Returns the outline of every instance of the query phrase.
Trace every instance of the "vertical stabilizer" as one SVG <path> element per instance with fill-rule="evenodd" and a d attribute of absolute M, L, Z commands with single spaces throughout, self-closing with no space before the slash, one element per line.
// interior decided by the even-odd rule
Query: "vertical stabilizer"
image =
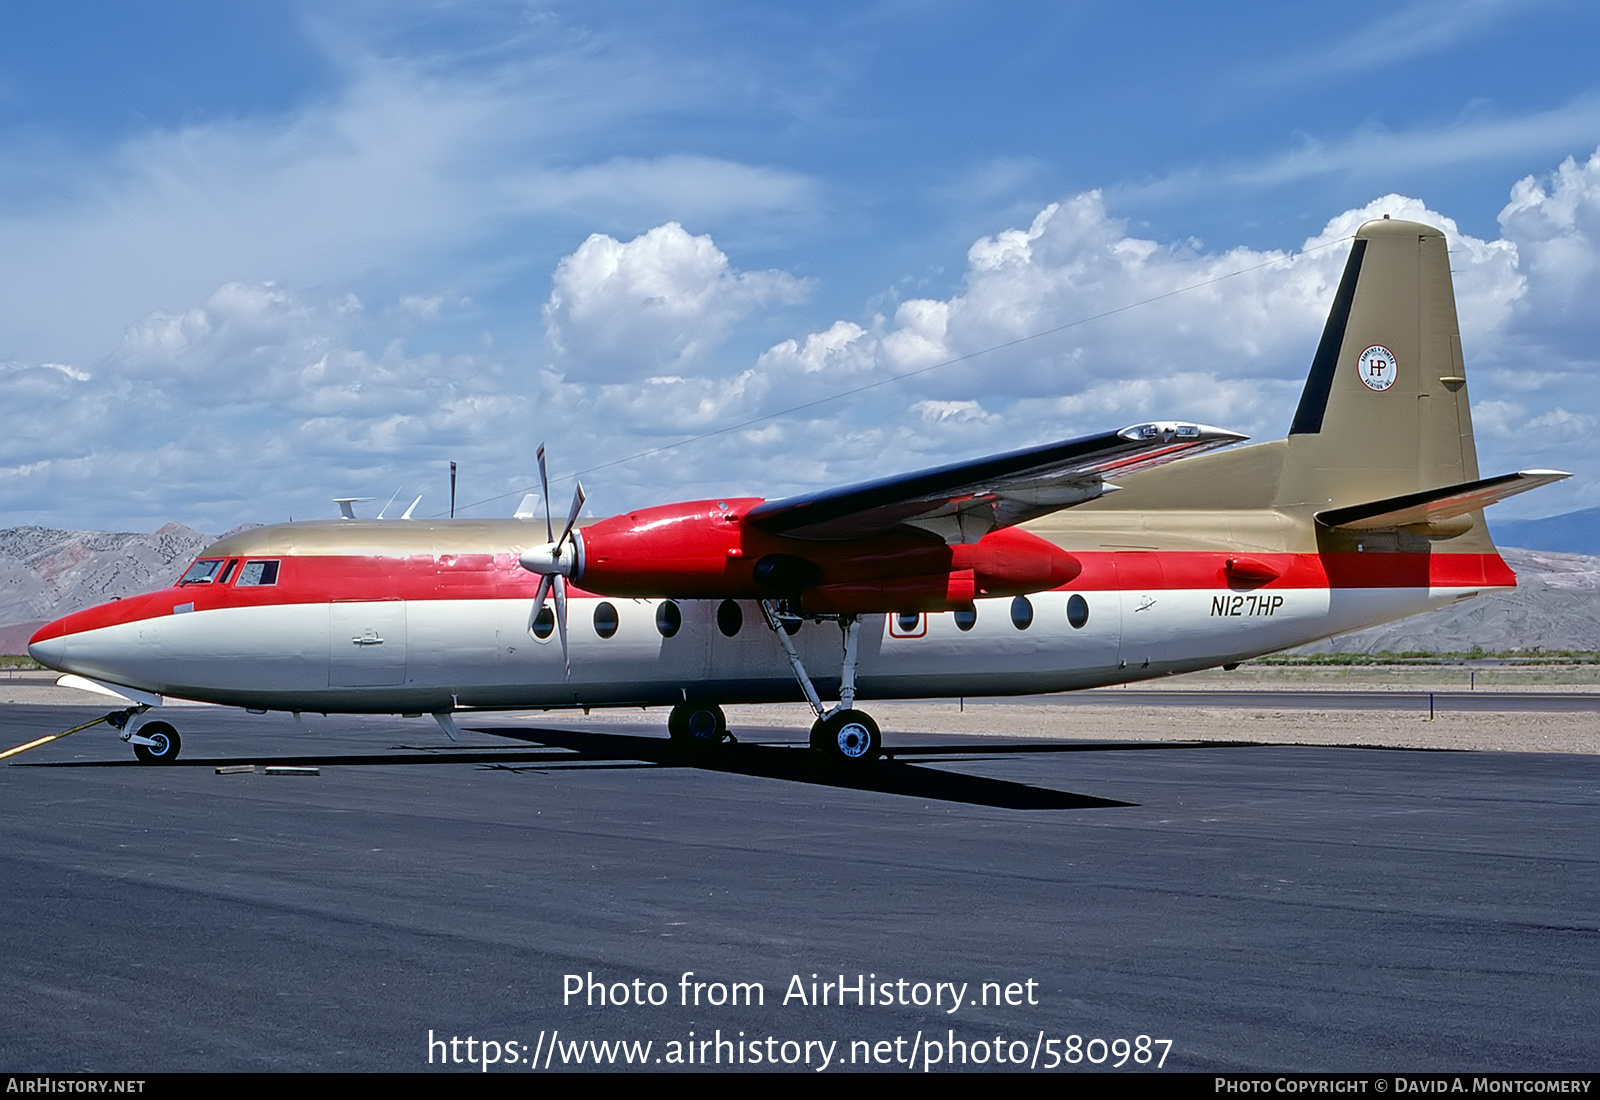
<path fill-rule="evenodd" d="M 1277 502 L 1279 507 L 1313 512 L 1477 480 L 1478 471 L 1446 239 L 1439 230 L 1417 223 L 1385 219 L 1366 223 L 1358 231 L 1290 432 Z"/>

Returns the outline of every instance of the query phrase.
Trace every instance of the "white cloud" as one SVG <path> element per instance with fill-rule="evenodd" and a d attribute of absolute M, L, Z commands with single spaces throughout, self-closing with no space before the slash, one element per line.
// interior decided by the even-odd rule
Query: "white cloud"
<path fill-rule="evenodd" d="M 560 261 L 544 312 L 548 337 L 561 363 L 574 378 L 585 381 L 614 381 L 673 372 L 696 363 L 721 342 L 737 321 L 766 304 L 798 302 L 807 290 L 804 282 L 780 271 L 738 272 L 708 236 L 692 236 L 675 222 L 659 226 L 625 244 L 603 234 L 591 235 L 578 249 Z"/>
<path fill-rule="evenodd" d="M 1571 156 L 1560 165 L 1547 185 L 1530 176 L 1518 181 L 1498 219 L 1506 236 L 1514 242 L 1541 309 L 1559 309 L 1567 318 L 1595 331 L 1597 293 L 1600 289 L 1600 150 L 1581 165 Z"/>
<path fill-rule="evenodd" d="M 561 226 L 616 222 L 648 225 L 670 217 L 803 219 L 820 204 L 814 182 L 799 173 L 717 157 L 585 155 L 599 134 L 707 96 L 708 89 L 668 85 L 658 67 L 635 59 L 578 53 L 450 76 L 399 61 L 350 60 L 348 85 L 335 96 L 282 116 L 227 119 L 147 132 L 91 157 L 44 162 L 30 149 L 31 171 L 49 179 L 50 202 L 0 195 L 0 296 L 9 306 L 5 354 L 27 358 L 90 359 L 102 354 L 129 319 L 200 298 L 227 282 L 341 287 L 361 279 L 404 283 L 434 277 L 442 263 L 485 285 L 506 279 L 533 241 Z M 15 139 L 0 134 L 0 157 Z"/>
<path fill-rule="evenodd" d="M 121 514 L 187 521 L 220 530 L 244 520 L 331 514 L 330 496 L 429 492 L 422 513 L 443 509 L 445 462 L 462 461 L 462 502 L 503 496 L 479 513 L 506 514 L 535 481 L 533 447 L 546 440 L 557 479 L 582 469 L 598 513 L 679 497 L 742 493 L 777 496 L 1156 418 L 1194 419 L 1273 439 L 1286 429 L 1357 225 L 1382 214 L 1440 225 L 1450 242 L 1485 472 L 1544 465 L 1594 474 L 1584 442 L 1600 422 L 1595 332 L 1600 153 L 1515 185 L 1497 240 L 1476 240 L 1418 200 L 1391 194 L 1335 216 L 1297 252 L 1204 248 L 1139 238 L 1092 191 L 1048 206 L 1025 224 L 974 241 L 956 293 L 902 302 L 892 315 L 823 323 L 731 368 L 716 348 L 805 291 L 806 283 L 782 271 L 745 271 L 711 239 L 669 222 L 626 242 L 596 233 L 558 264 L 545 316 L 555 356 L 543 365 L 508 361 L 489 351 L 449 356 L 416 353 L 372 327 L 373 317 L 427 318 L 438 295 L 403 295 L 367 306 L 343 293 L 318 294 L 283 283 L 226 281 L 188 309 L 153 313 L 130 328 L 114 353 L 85 365 L 3 363 L 8 402 L 0 414 L 0 498 L 10 516 L 42 516 L 68 499 L 107 501 Z M 1595 502 L 1592 476 L 1554 498 L 1573 508 Z"/>
<path fill-rule="evenodd" d="M 1315 54 L 1297 55 L 1269 68 L 1264 75 L 1277 80 L 1302 80 L 1309 76 L 1377 68 L 1445 49 L 1467 36 L 1503 18 L 1525 17 L 1530 4 L 1525 0 L 1426 0 L 1396 10 Z"/>

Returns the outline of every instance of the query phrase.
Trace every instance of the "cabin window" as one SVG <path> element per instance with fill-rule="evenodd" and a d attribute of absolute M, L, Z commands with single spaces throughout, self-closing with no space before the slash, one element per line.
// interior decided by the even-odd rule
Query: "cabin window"
<path fill-rule="evenodd" d="M 594 608 L 593 623 L 597 635 L 603 639 L 608 639 L 616 634 L 619 624 L 619 619 L 616 607 L 608 601 L 603 601 Z"/>
<path fill-rule="evenodd" d="M 655 617 L 656 627 L 663 638 L 671 638 L 678 633 L 682 625 L 682 614 L 676 603 L 671 600 L 667 600 L 658 605 Z"/>
<path fill-rule="evenodd" d="M 975 606 L 955 611 L 953 616 L 955 624 L 959 630 L 965 632 L 974 628 L 977 618 Z"/>
<path fill-rule="evenodd" d="M 541 610 L 530 626 L 531 633 L 539 640 L 547 640 L 555 629 L 555 615 L 551 606 L 547 603 Z"/>
<path fill-rule="evenodd" d="M 1019 630 L 1026 630 L 1032 623 L 1034 614 L 1031 602 L 1025 597 L 1019 596 L 1013 599 L 1011 606 L 1011 619 L 1015 627 Z"/>
<path fill-rule="evenodd" d="M 922 616 L 917 612 L 901 612 L 896 614 L 896 624 L 901 633 L 909 634 L 917 630 Z"/>
<path fill-rule="evenodd" d="M 240 571 L 235 587 L 258 586 L 268 586 L 277 584 L 280 562 L 275 560 L 254 560 L 246 562 Z"/>
<path fill-rule="evenodd" d="M 724 635 L 731 638 L 737 635 L 742 628 L 743 618 L 743 613 L 738 603 L 732 600 L 725 600 L 718 606 L 717 617 L 718 627 Z"/>
<path fill-rule="evenodd" d="M 1068 598 L 1066 606 L 1066 613 L 1069 624 L 1076 629 L 1082 629 L 1086 624 L 1089 617 L 1089 610 L 1087 602 L 1080 594 L 1074 594 Z"/>
<path fill-rule="evenodd" d="M 210 559 L 195 561 L 183 575 L 178 583 L 180 586 L 194 584 L 211 584 L 225 559 Z"/>

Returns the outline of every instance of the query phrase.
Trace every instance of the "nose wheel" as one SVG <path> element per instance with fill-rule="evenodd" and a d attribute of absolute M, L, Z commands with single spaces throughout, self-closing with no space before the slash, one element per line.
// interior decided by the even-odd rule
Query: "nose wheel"
<path fill-rule="evenodd" d="M 143 724 L 129 739 L 133 744 L 135 755 L 143 764 L 166 764 L 174 762 L 180 753 L 181 741 L 178 732 L 171 724 L 161 721 L 154 721 Z"/>

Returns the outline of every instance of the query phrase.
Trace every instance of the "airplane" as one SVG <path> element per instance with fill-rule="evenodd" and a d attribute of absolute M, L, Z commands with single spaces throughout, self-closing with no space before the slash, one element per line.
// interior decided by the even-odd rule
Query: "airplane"
<path fill-rule="evenodd" d="M 884 754 L 880 727 L 857 703 L 869 699 L 1036 694 L 1119 684 L 1222 666 L 1425 611 L 1517 583 L 1484 526 L 1483 507 L 1569 475 L 1541 469 L 1480 478 L 1445 236 L 1430 226 L 1383 218 L 1358 229 L 1287 438 L 1248 446 L 1237 433 L 1199 424 L 1159 421 L 781 500 L 729 497 L 642 508 L 579 526 L 582 484 L 558 537 L 541 446 L 544 524 L 524 505 L 513 520 L 324 520 L 258 527 L 225 537 L 201 553 L 172 587 L 66 615 L 36 631 L 28 652 L 70 684 L 120 698 L 129 708 L 107 717 L 145 763 L 176 760 L 181 738 L 171 722 L 139 719 L 171 697 L 264 711 L 431 715 L 453 740 L 458 714 L 487 710 L 666 706 L 672 742 L 703 752 L 729 740 L 725 704 L 807 702 L 815 716 L 810 745 L 839 765 L 862 766 Z"/>

